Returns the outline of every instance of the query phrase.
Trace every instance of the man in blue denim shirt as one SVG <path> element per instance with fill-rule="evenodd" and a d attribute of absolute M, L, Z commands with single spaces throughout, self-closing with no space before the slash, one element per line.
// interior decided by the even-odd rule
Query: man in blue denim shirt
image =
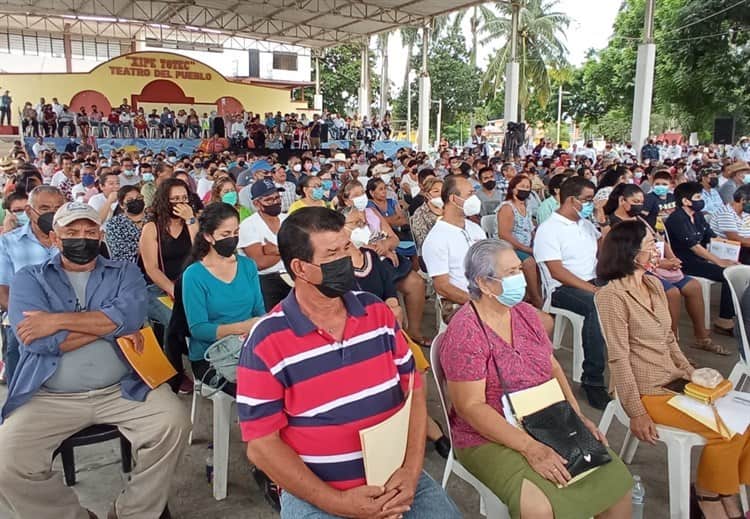
<path fill-rule="evenodd" d="M 115 338 L 129 336 L 139 348 L 143 341 L 138 332 L 146 318 L 146 284 L 135 264 L 108 260 L 98 255 L 102 235 L 99 213 L 86 204 L 71 202 L 62 206 L 54 215 L 52 243 L 62 252 L 46 262 L 21 269 L 11 283 L 9 309 L 11 325 L 20 343 L 21 355 L 0 419 L 0 507 L 8 508 L 19 518 L 89 519 L 97 516 L 81 507 L 74 493 L 50 467 L 53 452 L 65 438 L 93 424 L 115 424 L 131 442 L 137 462 L 129 485 L 117 499 L 108 517 L 112 519 L 121 518 L 157 519 L 165 508 L 171 479 L 186 443 L 189 426 L 186 412 L 168 386 L 163 385 L 151 391 L 129 365 L 116 344 Z"/>

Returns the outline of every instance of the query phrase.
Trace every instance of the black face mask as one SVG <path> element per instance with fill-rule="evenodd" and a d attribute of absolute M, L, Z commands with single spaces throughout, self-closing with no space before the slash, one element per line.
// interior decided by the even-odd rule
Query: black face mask
<path fill-rule="evenodd" d="M 708 183 L 711 188 L 716 188 L 718 185 L 718 178 L 710 178 L 708 182 Z"/>
<path fill-rule="evenodd" d="M 525 201 L 530 195 L 530 190 L 517 190 L 515 195 L 517 199 L 521 201 Z"/>
<path fill-rule="evenodd" d="M 40 214 L 37 220 L 37 225 L 43 234 L 47 235 L 53 230 L 53 226 L 54 212 L 48 212 L 46 213 Z"/>
<path fill-rule="evenodd" d="M 490 191 L 494 189 L 496 186 L 496 181 L 492 180 L 482 183 L 482 185 L 485 189 Z"/>
<path fill-rule="evenodd" d="M 355 281 L 352 262 L 350 256 L 346 256 L 336 260 L 319 265 L 322 272 L 322 280 L 320 284 L 315 285 L 322 294 L 329 298 L 333 298 L 340 297 L 347 292 L 353 289 L 355 285 Z"/>
<path fill-rule="evenodd" d="M 232 256 L 235 252 L 237 248 L 240 237 L 234 236 L 215 241 L 213 247 L 218 254 L 224 257 L 228 257 Z"/>
<path fill-rule="evenodd" d="M 633 217 L 640 215 L 642 213 L 644 206 L 643 204 L 632 204 L 627 212 L 628 216 Z"/>
<path fill-rule="evenodd" d="M 272 217 L 278 216 L 281 212 L 281 202 L 261 207 L 262 207 L 262 212 Z"/>
<path fill-rule="evenodd" d="M 84 265 L 93 261 L 99 255 L 100 247 L 100 243 L 98 239 L 79 238 L 67 238 L 62 240 L 62 255 L 71 262 L 78 265 Z"/>
<path fill-rule="evenodd" d="M 136 215 L 142 213 L 145 207 L 145 201 L 140 199 L 134 199 L 129 201 L 126 205 L 126 209 L 129 214 Z"/>

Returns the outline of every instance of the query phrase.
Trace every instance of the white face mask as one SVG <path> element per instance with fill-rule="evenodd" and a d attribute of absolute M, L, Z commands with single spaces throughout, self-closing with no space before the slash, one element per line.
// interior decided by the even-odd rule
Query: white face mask
<path fill-rule="evenodd" d="M 300 164 L 295 164 L 292 169 L 296 172 L 300 172 L 302 168 Z"/>
<path fill-rule="evenodd" d="M 419 186 L 411 185 L 410 190 L 410 191 L 412 198 L 414 198 L 419 195 L 419 194 L 421 190 Z"/>
<path fill-rule="evenodd" d="M 371 237 L 371 232 L 368 226 L 355 228 L 351 233 L 350 240 L 355 247 L 360 248 L 368 244 Z"/>
<path fill-rule="evenodd" d="M 474 216 L 480 213 L 481 209 L 481 201 L 476 195 L 472 195 L 465 200 L 464 199 L 463 208 L 463 212 L 465 216 L 469 217 Z"/>
<path fill-rule="evenodd" d="M 437 208 L 443 209 L 442 208 L 444 207 L 444 203 L 441 197 L 436 197 L 431 199 L 430 200 L 430 204 Z"/>
<path fill-rule="evenodd" d="M 366 195 L 363 195 L 365 194 L 355 197 L 352 198 L 352 202 L 354 206 L 357 210 L 362 211 L 366 208 L 368 203 L 368 199 Z"/>

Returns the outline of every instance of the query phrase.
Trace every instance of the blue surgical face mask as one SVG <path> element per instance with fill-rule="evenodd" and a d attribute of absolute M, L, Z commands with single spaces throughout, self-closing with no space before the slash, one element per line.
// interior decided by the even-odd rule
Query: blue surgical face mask
<path fill-rule="evenodd" d="M 589 201 L 587 202 L 582 202 L 582 208 L 578 213 L 579 217 L 583 219 L 587 219 L 593 214 L 594 208 L 594 201 Z"/>
<path fill-rule="evenodd" d="M 23 226 L 29 223 L 29 218 L 26 212 L 22 211 L 21 212 L 13 213 L 15 216 L 19 227 Z"/>
<path fill-rule="evenodd" d="M 522 272 L 517 274 L 505 277 L 500 280 L 502 285 L 502 294 L 495 296 L 499 302 L 505 306 L 512 307 L 522 302 L 526 292 L 526 281 Z"/>
<path fill-rule="evenodd" d="M 144 173 L 142 176 L 143 181 L 146 182 L 150 182 L 154 181 L 154 177 L 153 173 Z"/>
<path fill-rule="evenodd" d="M 325 192 L 324 188 L 321 186 L 313 189 L 311 196 L 312 199 L 318 201 L 323 199 L 324 197 Z"/>
<path fill-rule="evenodd" d="M 652 189 L 655 195 L 659 196 L 659 197 L 667 195 L 668 191 L 668 186 L 662 185 L 654 185 Z"/>
<path fill-rule="evenodd" d="M 750 184 L 750 174 L 745 174 L 743 178 L 743 184 Z"/>
<path fill-rule="evenodd" d="M 347 169 L 343 166 L 338 166 L 337 168 L 337 172 L 340 173 L 344 173 L 346 170 Z"/>
<path fill-rule="evenodd" d="M 322 181 L 322 188 L 326 191 L 330 190 L 333 186 L 333 182 L 332 180 L 324 179 Z"/>
<path fill-rule="evenodd" d="M 222 202 L 233 206 L 237 204 L 238 199 L 238 195 L 236 191 L 226 192 L 222 197 Z"/>

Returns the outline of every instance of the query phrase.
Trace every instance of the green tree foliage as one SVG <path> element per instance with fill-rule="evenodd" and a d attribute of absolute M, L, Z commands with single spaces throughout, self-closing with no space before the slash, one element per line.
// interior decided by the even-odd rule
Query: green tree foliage
<path fill-rule="evenodd" d="M 520 68 L 520 93 L 519 98 L 522 109 L 526 109 L 531 100 L 532 93 L 539 105 L 545 106 L 550 98 L 550 78 L 548 72 L 548 68 L 558 68 L 566 63 L 567 50 L 564 41 L 564 32 L 570 24 L 570 18 L 565 14 L 556 10 L 558 0 L 525 0 L 521 5 L 519 17 L 519 39 L 517 48 Z M 486 95 L 494 94 L 505 81 L 505 68 L 510 58 L 511 6 L 510 2 L 498 2 L 495 7 L 499 15 L 485 7 L 482 8 L 485 21 L 482 27 L 482 32 L 485 36 L 482 43 L 486 44 L 498 41 L 504 42 L 491 58 L 482 82 L 482 93 Z"/>
<path fill-rule="evenodd" d="M 325 110 L 340 113 L 357 110 L 359 89 L 361 57 L 361 46 L 354 44 L 339 46 L 325 50 L 320 59 L 321 87 Z M 379 75 L 374 72 L 375 60 L 374 52 L 369 52 L 371 88 L 370 100 L 374 100 L 379 89 Z"/>
<path fill-rule="evenodd" d="M 429 71 L 431 79 L 432 100 L 443 100 L 442 117 L 443 128 L 454 124 L 463 116 L 470 114 L 480 103 L 479 91 L 481 80 L 481 70 L 471 67 L 466 41 L 460 31 L 460 27 L 447 26 L 447 32 L 435 40 L 428 55 Z M 406 119 L 407 90 L 403 88 L 398 98 L 394 100 L 394 119 Z M 417 77 L 412 83 L 412 124 L 417 125 L 419 84 Z M 437 107 L 435 104 L 431 111 L 431 128 L 436 124 Z M 421 50 L 413 59 L 413 67 L 418 70 L 421 59 Z"/>

